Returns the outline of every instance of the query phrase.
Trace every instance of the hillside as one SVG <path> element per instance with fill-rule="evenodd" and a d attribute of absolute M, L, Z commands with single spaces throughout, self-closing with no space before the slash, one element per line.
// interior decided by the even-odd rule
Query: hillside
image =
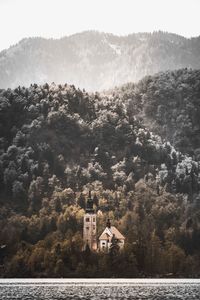
<path fill-rule="evenodd" d="M 182 69 L 182 70 L 164 72 L 151 76 L 147 76 L 136 85 L 130 83 L 113 91 L 113 95 L 120 98 L 125 103 L 129 103 L 129 108 L 138 119 L 142 120 L 143 125 L 155 133 L 160 135 L 164 139 L 171 142 L 171 143 L 175 148 L 183 153 L 187 153 L 199 160 L 200 148 L 200 70 L 193 71 L 195 70 Z"/>
<path fill-rule="evenodd" d="M 189 39 L 173 34 L 161 32 L 132 34 L 127 36 L 121 37 L 110 34 L 89 31 L 62 38 L 58 40 L 38 38 L 28 38 L 0 53 L 0 88 L 15 88 L 19 85 L 29 86 L 33 82 L 38 84 L 51 83 L 50 82 L 75 84 L 77 87 L 84 88 L 89 91 L 107 89 L 130 81 L 135 82 L 146 75 L 150 75 L 161 71 L 172 70 L 186 67 L 191 68 L 200 68 L 200 38 L 195 38 Z"/>
<path fill-rule="evenodd" d="M 6 246 L 0 250 L 0 262 L 2 266 L 1 277 L 80 277 L 84 276 L 101 277 L 112 277 L 163 276 L 170 273 L 174 276 L 192 276 L 200 274 L 199 246 L 200 236 L 200 213 L 199 208 L 200 172 L 199 168 L 198 143 L 183 125 L 199 130 L 199 107 L 200 71 L 183 70 L 168 72 L 145 78 L 137 84 L 129 84 L 105 93 L 88 93 L 68 84 L 60 85 L 32 85 L 28 88 L 20 87 L 14 89 L 0 90 L 0 204 L 0 246 Z M 113 257 L 81 251 L 82 243 L 82 218 L 89 189 L 95 199 L 96 207 L 99 211 L 98 228 L 102 229 L 108 216 L 126 236 L 126 247 L 124 252 Z M 123 273 L 119 267 L 122 263 L 125 267 Z M 169 117 L 170 113 L 174 118 L 173 122 Z M 190 142 L 183 143 L 186 137 Z M 166 106 L 165 101 L 171 104 Z"/>

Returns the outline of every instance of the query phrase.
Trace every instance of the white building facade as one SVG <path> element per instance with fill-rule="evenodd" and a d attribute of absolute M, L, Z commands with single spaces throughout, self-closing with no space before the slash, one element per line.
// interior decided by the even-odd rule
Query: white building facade
<path fill-rule="evenodd" d="M 119 231 L 115 226 L 111 226 L 110 220 L 108 220 L 106 226 L 106 227 L 102 233 L 99 238 L 99 250 L 103 252 L 109 252 L 110 248 L 112 244 L 113 238 L 114 238 L 121 251 L 124 248 L 125 238 Z"/>

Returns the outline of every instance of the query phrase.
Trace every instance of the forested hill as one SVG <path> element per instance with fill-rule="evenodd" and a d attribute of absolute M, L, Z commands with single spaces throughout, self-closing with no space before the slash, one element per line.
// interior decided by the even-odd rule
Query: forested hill
<path fill-rule="evenodd" d="M 32 85 L 28 88 L 19 87 L 14 90 L 0 90 L 0 191 L 0 228 L 0 262 L 2 266 L 1 276 L 17 277 L 66 276 L 123 276 L 127 277 L 172 274 L 176 276 L 193 276 L 200 273 L 199 247 L 200 243 L 200 226 L 199 195 L 200 183 L 199 172 L 198 139 L 187 131 L 186 127 L 195 132 L 199 131 L 199 105 L 200 71 L 184 70 L 162 73 L 152 77 L 146 77 L 136 85 L 130 84 L 103 94 L 89 94 L 71 85 Z M 98 235 L 104 227 L 108 216 L 126 236 L 126 245 L 125 252 L 111 257 L 82 251 L 82 220 L 87 194 L 91 190 L 98 211 Z M 123 272 L 119 267 L 122 263 L 125 267 Z"/>
<path fill-rule="evenodd" d="M 141 119 L 144 125 L 150 130 L 159 135 L 164 139 L 171 142 L 176 149 L 184 153 L 188 153 L 199 160 L 200 150 L 200 70 L 195 71 L 186 69 L 180 69 L 182 70 L 163 72 L 153 76 L 147 76 L 136 85 L 131 83 L 126 85 L 121 88 L 114 90 L 114 94 L 121 98 L 124 103 L 129 103 L 129 109 L 137 118 Z"/>
<path fill-rule="evenodd" d="M 134 82 L 140 79 L 146 75 L 150 75 L 160 71 L 177 69 L 185 67 L 192 68 L 200 68 L 200 37 L 188 39 L 174 34 L 162 32 L 132 34 L 127 36 L 121 37 L 110 34 L 102 33 L 94 31 L 87 31 L 57 40 L 38 38 L 30 38 L 24 39 L 19 43 L 0 53 L 0 88 L 14 88 L 21 84 L 27 86 L 33 83 L 42 84 L 46 82 L 50 82 L 75 84 L 78 87 L 92 91 L 112 88 L 116 86 L 130 81 Z"/>

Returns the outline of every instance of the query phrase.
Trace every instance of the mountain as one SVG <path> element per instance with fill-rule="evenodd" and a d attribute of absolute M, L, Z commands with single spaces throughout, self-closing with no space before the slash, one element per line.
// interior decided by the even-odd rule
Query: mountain
<path fill-rule="evenodd" d="M 197 135 L 197 149 L 190 129 L 199 130 L 199 105 L 200 71 L 182 69 L 146 77 L 136 84 L 130 84 L 102 93 L 88 93 L 72 85 L 45 84 L 41 85 L 33 84 L 29 88 L 21 87 L 14 89 L 0 90 L 0 237 L 0 249 L 1 277 L 112 277 L 165 276 L 170 273 L 174 276 L 194 276 L 200 274 L 200 214 L 199 210 L 200 192 L 200 175 L 198 150 L 199 142 Z M 82 250 L 82 222 L 86 198 L 90 190 L 98 212 L 98 226 L 100 233 L 108 216 L 126 237 L 125 252 L 105 255 Z M 182 142 L 187 138 L 187 143 Z M 121 270 L 122 263 L 125 267 Z"/>
<path fill-rule="evenodd" d="M 65 83 L 74 84 L 79 87 L 90 91 L 106 89 L 131 81 L 134 83 L 146 75 L 150 75 L 162 71 L 183 68 L 200 68 L 200 37 L 188 39 L 174 34 L 162 32 L 132 34 L 127 36 L 116 36 L 111 34 L 101 33 L 94 31 L 88 31 L 82 33 L 76 34 L 56 40 L 39 38 L 28 38 L 0 53 L 0 88 L 14 88 L 19 85 L 23 85 L 27 86 L 34 82 L 38 84 L 43 84 L 47 82 Z"/>

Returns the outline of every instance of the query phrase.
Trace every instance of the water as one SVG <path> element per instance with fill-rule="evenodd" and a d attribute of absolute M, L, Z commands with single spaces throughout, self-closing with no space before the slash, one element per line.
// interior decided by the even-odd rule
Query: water
<path fill-rule="evenodd" d="M 40 300 L 50 300 L 55 299 L 59 300 L 76 299 L 116 299 L 159 300 L 184 299 L 191 300 L 193 299 L 200 300 L 200 280 L 186 279 L 121 279 L 123 280 L 115 279 L 36 279 L 0 279 L 0 299 L 5 300 L 9 299 L 16 300 L 20 299 L 27 300 L 31 300 L 35 299 Z"/>

